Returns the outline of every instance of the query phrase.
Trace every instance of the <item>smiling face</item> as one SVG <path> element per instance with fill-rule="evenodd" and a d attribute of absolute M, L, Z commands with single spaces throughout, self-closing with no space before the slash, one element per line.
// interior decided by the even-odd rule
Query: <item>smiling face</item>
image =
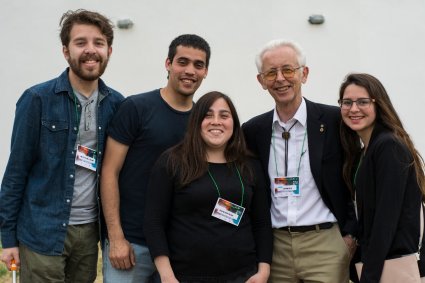
<path fill-rule="evenodd" d="M 172 62 L 168 58 L 166 61 L 166 68 L 169 74 L 169 78 L 167 87 L 170 87 L 174 93 L 186 96 L 192 96 L 200 86 L 204 78 L 206 77 L 208 70 L 206 66 L 206 54 L 204 51 L 190 47 L 179 45 L 176 49 L 177 51 Z"/>
<path fill-rule="evenodd" d="M 70 73 L 69 71 L 70 78 L 78 78 L 84 81 L 95 81 L 103 74 L 106 68 L 112 49 L 107 43 L 106 36 L 101 33 L 99 28 L 93 25 L 79 24 L 74 24 L 70 33 L 70 41 L 68 45 L 63 47 L 63 53 L 70 66 Z"/>
<path fill-rule="evenodd" d="M 222 98 L 219 98 L 212 104 L 203 120 L 201 124 L 201 136 L 206 145 L 207 152 L 216 151 L 224 152 L 228 141 L 229 141 L 232 136 L 234 123 L 230 108 L 226 101 Z"/>
<path fill-rule="evenodd" d="M 284 77 L 280 71 L 277 72 L 277 76 L 275 80 L 271 81 L 266 80 L 262 74 L 257 74 L 257 78 L 264 90 L 268 90 L 278 106 L 298 106 L 301 102 L 302 97 L 301 92 L 301 85 L 306 82 L 308 74 L 308 67 L 304 67 L 297 70 L 292 78 L 288 79 Z M 294 69 L 300 67 L 296 51 L 291 46 L 281 46 L 265 52 L 262 57 L 262 68 L 261 72 L 267 72 L 273 69 L 278 69 L 284 67 L 288 67 Z"/>
<path fill-rule="evenodd" d="M 368 144 L 370 137 L 372 133 L 376 118 L 376 110 L 375 105 L 372 101 L 369 105 L 363 106 L 360 109 L 357 103 L 352 103 L 351 109 L 341 109 L 342 118 L 345 124 L 359 135 L 364 143 Z M 353 101 L 363 98 L 370 98 L 370 96 L 364 87 L 358 86 L 354 84 L 350 84 L 345 88 L 342 99 L 349 99 Z"/>

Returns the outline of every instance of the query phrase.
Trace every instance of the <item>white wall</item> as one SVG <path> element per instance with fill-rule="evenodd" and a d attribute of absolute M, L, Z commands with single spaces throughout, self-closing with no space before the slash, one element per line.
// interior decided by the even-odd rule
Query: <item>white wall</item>
<path fill-rule="evenodd" d="M 0 114 L 0 176 L 2 176 L 7 162 L 16 100 L 27 87 L 59 75 L 67 65 L 62 55 L 59 37 L 59 20 L 63 12 L 69 9 L 85 8 L 103 13 L 115 22 L 119 19 L 129 17 L 135 24 L 131 30 L 116 29 L 112 59 L 103 78 L 112 87 L 127 95 L 146 91 L 166 85 L 164 64 L 170 41 L 178 35 L 184 33 L 195 33 L 204 37 L 211 45 L 212 53 L 208 77 L 194 98 L 210 90 L 219 90 L 231 95 L 236 105 L 242 121 L 273 108 L 273 101 L 257 82 L 254 57 L 258 48 L 271 39 L 284 37 L 295 39 L 303 46 L 307 54 L 307 64 L 310 68 L 309 78 L 302 94 L 312 100 L 336 105 L 340 83 L 348 72 L 368 72 L 378 77 L 386 87 L 406 127 L 421 153 L 425 155 L 425 134 L 422 126 L 424 119 L 420 116 L 425 100 L 423 92 L 425 88 L 425 2 L 421 0 L 402 1 L 398 0 L 260 0 L 177 0 L 171 1 L 93 0 L 89 1 L 77 0 L 0 0 L 0 93 L 2 100 L 2 110 Z M 324 14 L 326 22 L 319 26 L 311 26 L 307 20 L 310 14 Z"/>

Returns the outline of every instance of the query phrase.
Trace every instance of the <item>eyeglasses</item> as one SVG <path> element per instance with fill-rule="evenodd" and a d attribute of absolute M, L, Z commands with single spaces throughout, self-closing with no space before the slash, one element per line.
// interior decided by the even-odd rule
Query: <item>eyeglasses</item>
<path fill-rule="evenodd" d="M 294 77 L 295 73 L 295 71 L 299 69 L 305 67 L 303 66 L 302 66 L 295 68 L 284 66 L 285 67 L 278 68 L 274 68 L 270 70 L 260 73 L 266 81 L 275 81 L 277 77 L 278 73 L 279 70 L 285 79 L 290 79 Z"/>
<path fill-rule="evenodd" d="M 338 100 L 339 106 L 340 104 L 341 109 L 346 110 L 350 110 L 353 104 L 355 103 L 359 109 L 364 109 L 368 108 L 371 104 L 373 102 L 375 102 L 375 99 L 369 98 L 360 98 L 356 100 L 346 99 L 342 99 Z"/>

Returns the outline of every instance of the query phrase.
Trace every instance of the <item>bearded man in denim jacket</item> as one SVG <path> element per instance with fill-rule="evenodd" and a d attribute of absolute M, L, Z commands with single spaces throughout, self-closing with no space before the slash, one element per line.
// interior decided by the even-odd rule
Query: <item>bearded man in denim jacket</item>
<path fill-rule="evenodd" d="M 94 282 L 97 273 L 98 243 L 99 239 L 98 226 L 99 211 L 97 185 L 105 138 L 105 130 L 118 105 L 123 99 L 122 95 L 107 86 L 100 78 L 106 67 L 112 51 L 113 31 L 111 22 L 101 14 L 84 10 L 66 12 L 61 19 L 61 38 L 64 56 L 70 65 L 59 77 L 32 87 L 26 90 L 17 102 L 16 113 L 12 136 L 10 156 L 1 186 L 0 197 L 0 223 L 3 251 L 1 259 L 9 269 L 13 260 L 20 268 L 21 282 Z"/>

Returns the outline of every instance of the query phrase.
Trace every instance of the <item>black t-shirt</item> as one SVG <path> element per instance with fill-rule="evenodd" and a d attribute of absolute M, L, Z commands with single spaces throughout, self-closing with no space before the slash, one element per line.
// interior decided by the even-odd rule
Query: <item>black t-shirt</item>
<path fill-rule="evenodd" d="M 243 205 L 245 211 L 238 227 L 211 216 L 219 196 L 216 188 L 208 173 L 184 187 L 179 189 L 175 187 L 175 178 L 168 173 L 166 167 L 167 153 L 164 153 L 154 168 L 148 190 L 145 220 L 145 232 L 148 245 L 153 258 L 162 255 L 169 256 L 172 268 L 178 280 L 185 281 L 195 280 L 203 282 L 210 280 L 224 280 L 232 278 L 256 267 L 259 262 L 271 263 L 272 251 L 272 238 L 270 214 L 267 202 L 267 194 L 270 190 L 266 186 L 260 163 L 255 161 L 250 163 L 254 171 L 255 181 L 250 183 L 242 176 L 244 186 Z M 221 197 L 236 204 L 240 205 L 242 200 L 242 189 L 241 182 L 234 166 L 230 167 L 226 164 L 217 164 L 209 163 L 209 169 L 219 189 Z"/>
<path fill-rule="evenodd" d="M 162 152 L 181 141 L 185 132 L 190 111 L 186 112 L 181 112 L 176 110 L 171 107 L 162 99 L 159 89 L 153 91 L 128 97 L 123 102 L 114 117 L 108 129 L 108 135 L 115 140 L 121 143 L 130 146 L 119 177 L 120 211 L 121 223 L 126 239 L 132 243 L 143 245 L 146 244 L 144 237 L 143 226 L 143 221 L 145 197 L 146 190 L 151 170 L 155 162 Z"/>

